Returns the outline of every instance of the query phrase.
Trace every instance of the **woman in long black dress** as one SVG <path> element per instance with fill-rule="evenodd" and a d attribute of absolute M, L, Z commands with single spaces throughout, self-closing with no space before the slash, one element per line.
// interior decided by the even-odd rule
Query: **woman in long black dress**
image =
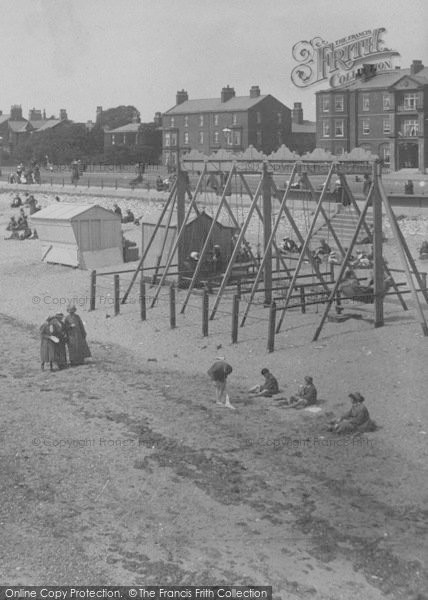
<path fill-rule="evenodd" d="M 64 321 L 66 331 L 70 365 L 75 366 L 80 365 L 84 363 L 84 359 L 91 356 L 90 350 L 86 341 L 86 332 L 82 320 L 76 313 L 76 306 L 70 306 L 67 310 L 68 314 Z"/>

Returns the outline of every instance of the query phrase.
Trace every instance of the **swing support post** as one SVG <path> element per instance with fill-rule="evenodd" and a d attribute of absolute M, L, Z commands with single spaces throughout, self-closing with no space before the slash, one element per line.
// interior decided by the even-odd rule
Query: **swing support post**
<path fill-rule="evenodd" d="M 384 326 L 383 294 L 384 282 L 384 274 L 382 248 L 383 243 L 382 226 L 382 202 L 379 192 L 378 169 L 377 163 L 373 164 L 372 182 L 373 192 L 372 196 L 373 216 L 374 227 L 373 234 L 373 252 L 374 270 L 373 274 L 374 278 L 374 328 Z"/>
<path fill-rule="evenodd" d="M 263 164 L 262 187 L 262 198 L 264 231 L 263 232 L 263 243 L 264 275 L 265 297 L 265 304 L 270 305 L 272 301 L 272 238 L 271 234 L 272 228 L 272 208 L 271 185 L 271 175 L 268 171 L 268 166 L 266 160 Z"/>

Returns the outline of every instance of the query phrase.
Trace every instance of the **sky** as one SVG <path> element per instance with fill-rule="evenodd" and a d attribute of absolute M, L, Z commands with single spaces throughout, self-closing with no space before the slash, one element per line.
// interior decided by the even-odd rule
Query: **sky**
<path fill-rule="evenodd" d="M 251 85 L 259 85 L 262 94 L 270 94 L 291 108 L 294 102 L 302 102 L 305 119 L 315 119 L 315 92 L 327 86 L 319 84 L 303 89 L 292 85 L 290 74 L 297 64 L 292 55 L 292 47 L 298 42 L 319 36 L 329 42 L 370 29 L 385 27 L 385 45 L 401 54 L 400 65 L 406 69 L 414 59 L 420 59 L 428 66 L 428 38 L 426 34 L 428 4 L 425 0 L 246 0 L 22 0 L 0 0 L 1 13 L 0 28 L 0 110 L 7 114 L 12 104 L 21 104 L 25 118 L 30 108 L 46 109 L 47 115 L 58 115 L 60 108 L 65 108 L 73 121 L 95 120 L 96 107 L 109 108 L 124 104 L 137 106 L 143 121 L 151 121 L 156 111 L 164 112 L 175 105 L 176 90 L 186 89 L 191 99 L 219 97 L 222 87 L 229 85 L 235 89 L 236 95 L 248 95 Z"/>

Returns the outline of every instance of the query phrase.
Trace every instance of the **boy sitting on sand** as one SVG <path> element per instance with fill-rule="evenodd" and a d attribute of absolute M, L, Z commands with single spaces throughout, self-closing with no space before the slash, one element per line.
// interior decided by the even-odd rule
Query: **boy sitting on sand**
<path fill-rule="evenodd" d="M 316 388 L 313 383 L 313 378 L 310 376 L 304 376 L 304 384 L 300 386 L 296 396 L 291 396 L 289 401 L 289 405 L 283 408 L 299 408 L 297 409 L 305 408 L 309 406 L 315 405 L 317 401 L 317 392 Z"/>
<path fill-rule="evenodd" d="M 271 373 L 268 368 L 262 368 L 261 373 L 265 379 L 264 383 L 260 385 L 255 386 L 249 390 L 250 393 L 254 393 L 257 397 L 271 397 L 274 395 L 279 393 L 279 388 L 277 380 Z"/>

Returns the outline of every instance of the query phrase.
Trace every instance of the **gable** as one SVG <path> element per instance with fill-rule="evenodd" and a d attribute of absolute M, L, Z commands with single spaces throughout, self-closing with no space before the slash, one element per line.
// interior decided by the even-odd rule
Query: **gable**
<path fill-rule="evenodd" d="M 411 89 L 418 89 L 423 87 L 423 85 L 418 81 L 409 76 L 405 76 L 393 84 L 390 88 L 390 89 L 399 90 L 404 89 L 402 90 Z"/>

